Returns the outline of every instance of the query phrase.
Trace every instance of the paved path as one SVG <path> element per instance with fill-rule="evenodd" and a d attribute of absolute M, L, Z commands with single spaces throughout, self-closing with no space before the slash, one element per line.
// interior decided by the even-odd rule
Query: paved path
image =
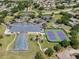
<path fill-rule="evenodd" d="M 10 47 L 14 42 L 16 39 L 17 35 L 15 33 L 15 37 L 13 41 L 9 43 L 6 49 L 6 51 L 8 51 Z"/>
<path fill-rule="evenodd" d="M 40 41 L 37 42 L 41 51 L 43 52 L 41 45 L 39 42 Z"/>

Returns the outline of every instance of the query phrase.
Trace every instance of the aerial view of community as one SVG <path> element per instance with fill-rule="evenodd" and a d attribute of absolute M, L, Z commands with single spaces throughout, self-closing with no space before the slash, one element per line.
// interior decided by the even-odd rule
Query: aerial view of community
<path fill-rule="evenodd" d="M 79 59 L 79 0 L 0 0 L 0 59 Z"/>

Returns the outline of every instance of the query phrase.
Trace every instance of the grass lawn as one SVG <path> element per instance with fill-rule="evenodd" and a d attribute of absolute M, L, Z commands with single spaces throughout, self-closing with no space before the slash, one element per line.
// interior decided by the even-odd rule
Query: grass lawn
<path fill-rule="evenodd" d="M 79 33 L 77 36 L 77 40 L 79 40 Z"/>
<path fill-rule="evenodd" d="M 53 23 L 52 22 L 48 22 L 50 23 L 47 23 L 47 28 L 52 28 L 53 27 Z"/>
<path fill-rule="evenodd" d="M 61 19 L 61 17 L 64 15 L 56 14 L 52 16 L 54 17 L 53 18 L 56 20 Z"/>
<path fill-rule="evenodd" d="M 7 22 L 11 21 L 16 17 L 12 16 L 6 16 L 4 19 L 5 22 Z"/>
<path fill-rule="evenodd" d="M 51 43 L 46 40 L 44 40 L 42 44 L 41 42 L 42 49 L 47 48 L 53 48 L 54 44 L 55 43 Z"/>
<path fill-rule="evenodd" d="M 0 25 L 0 34 L 3 34 L 5 30 L 5 27 L 2 25 Z"/>
<path fill-rule="evenodd" d="M 0 40 L 0 43 L 2 43 L 2 49 L 5 50 L 6 50 L 7 47 L 10 42 L 14 39 L 14 35 L 6 36 L 4 34 L 4 38 Z"/>

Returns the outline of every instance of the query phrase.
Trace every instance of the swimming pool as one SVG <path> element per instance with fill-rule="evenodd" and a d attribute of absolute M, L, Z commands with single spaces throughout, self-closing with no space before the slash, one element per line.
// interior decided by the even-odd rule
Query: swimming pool
<path fill-rule="evenodd" d="M 10 28 L 9 26 L 10 32 L 41 32 L 41 26 L 36 24 L 32 24 L 28 23 L 30 24 L 24 23 L 13 23 L 15 24 L 10 24 Z"/>
<path fill-rule="evenodd" d="M 21 50 L 19 51 L 28 50 L 28 45 L 27 38 L 27 34 L 25 33 L 20 33 L 17 37 L 14 44 L 14 50 L 19 50 L 17 51 Z"/>

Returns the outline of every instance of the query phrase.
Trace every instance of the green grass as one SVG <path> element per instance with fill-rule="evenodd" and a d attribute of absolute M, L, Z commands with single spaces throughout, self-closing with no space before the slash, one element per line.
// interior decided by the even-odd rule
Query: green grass
<path fill-rule="evenodd" d="M 53 26 L 52 20 L 51 22 L 47 23 L 47 28 L 52 28 Z"/>
<path fill-rule="evenodd" d="M 14 35 L 6 36 L 4 34 L 4 38 L 1 40 L 0 41 L 2 44 L 2 49 L 5 50 L 6 50 L 7 47 L 10 42 L 14 39 Z"/>
<path fill-rule="evenodd" d="M 6 16 L 4 19 L 5 22 L 9 22 L 13 20 L 15 17 L 13 16 Z"/>
<path fill-rule="evenodd" d="M 2 25 L 0 25 L 0 34 L 3 34 L 5 30 L 5 27 Z"/>
<path fill-rule="evenodd" d="M 49 42 L 46 40 L 44 40 L 42 44 L 41 42 L 41 45 L 43 49 L 46 48 L 53 48 L 54 44 L 54 43 Z"/>
<path fill-rule="evenodd" d="M 58 14 L 54 14 L 53 17 L 55 20 L 61 19 L 61 18 L 63 15 Z"/>

